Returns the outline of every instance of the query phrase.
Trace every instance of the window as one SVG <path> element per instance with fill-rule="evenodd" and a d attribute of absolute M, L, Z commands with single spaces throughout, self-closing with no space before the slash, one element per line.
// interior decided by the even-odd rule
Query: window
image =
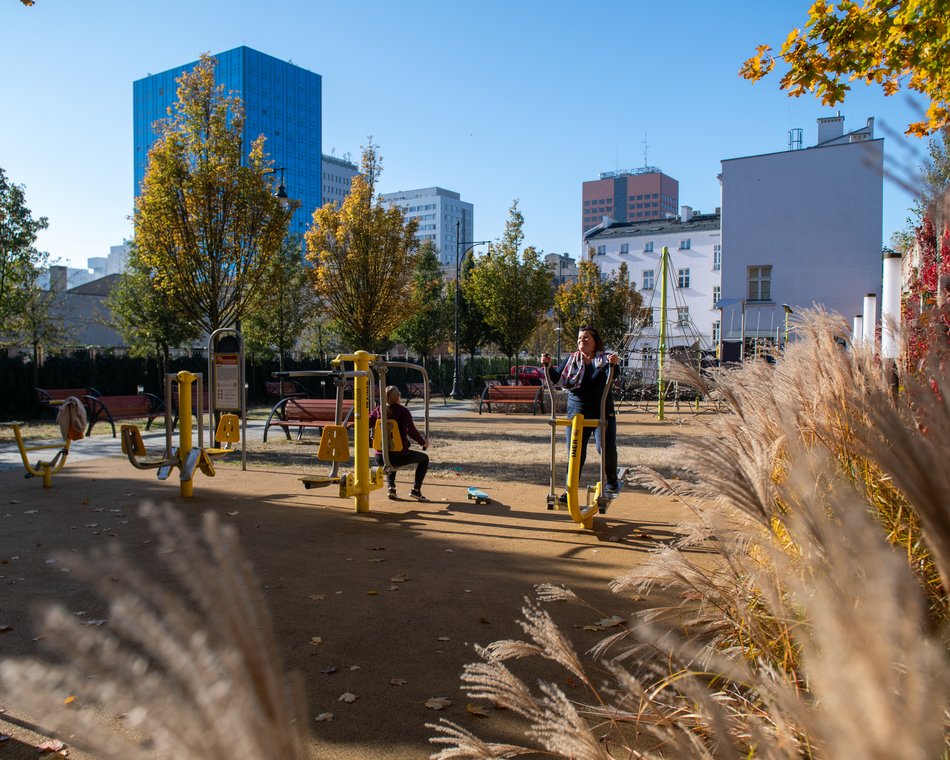
<path fill-rule="evenodd" d="M 642 286 L 642 290 L 652 290 L 654 287 L 654 270 L 644 270 L 643 273 Z"/>
<path fill-rule="evenodd" d="M 713 286 L 713 292 L 712 290 L 713 300 L 713 309 L 715 306 L 721 299 L 721 286 Z"/>
<path fill-rule="evenodd" d="M 620 253 L 623 254 L 628 254 L 629 252 L 629 244 L 627 243 L 622 243 L 620 246 Z"/>
<path fill-rule="evenodd" d="M 680 240 L 680 244 L 679 246 L 680 250 L 687 250 L 691 249 L 691 239 Z"/>
<path fill-rule="evenodd" d="M 772 266 L 754 266 L 748 268 L 748 300 L 758 302 L 771 300 L 771 282 Z"/>
<path fill-rule="evenodd" d="M 653 314 L 652 309 L 647 309 L 649 310 L 645 310 L 644 316 L 643 327 L 653 327 L 654 323 L 653 318 Z M 644 356 L 649 352 L 649 349 L 645 349 Z"/>
<path fill-rule="evenodd" d="M 606 245 L 601 245 L 597 246 L 597 255 L 605 255 L 606 253 Z"/>
<path fill-rule="evenodd" d="M 651 240 L 650 242 L 645 242 L 644 245 L 644 253 L 652 253 L 654 250 L 654 244 Z"/>
<path fill-rule="evenodd" d="M 713 271 L 721 271 L 721 244 L 715 244 L 713 252 Z"/>
<path fill-rule="evenodd" d="M 689 310 L 687 306 L 682 307 L 677 307 L 677 326 L 682 327 L 688 327 L 690 322 L 689 315 Z"/>
<path fill-rule="evenodd" d="M 721 334 L 721 321 L 714 321 L 712 325 L 712 342 L 714 346 L 718 346 L 720 342 Z"/>
<path fill-rule="evenodd" d="M 690 288 L 690 270 L 687 268 L 683 269 L 678 269 L 678 287 L 682 289 L 683 288 Z"/>

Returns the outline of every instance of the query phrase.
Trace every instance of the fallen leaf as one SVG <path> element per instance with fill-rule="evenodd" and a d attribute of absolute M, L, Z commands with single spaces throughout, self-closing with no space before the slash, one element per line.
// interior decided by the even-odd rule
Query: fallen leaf
<path fill-rule="evenodd" d="M 350 672 L 351 671 L 356 671 L 361 669 L 361 666 L 357 665 L 353 665 L 349 667 Z"/>
<path fill-rule="evenodd" d="M 324 674 L 331 674 L 337 671 L 337 667 L 335 666 L 328 666 L 328 667 L 321 669 L 320 672 Z"/>
<path fill-rule="evenodd" d="M 322 638 L 318 636 L 313 636 L 310 641 L 310 644 L 317 646 L 318 646 L 324 643 Z"/>
<path fill-rule="evenodd" d="M 100 626 L 104 625 L 107 621 L 106 619 L 89 619 L 91 620 L 84 621 L 82 625 L 89 626 Z"/>
<path fill-rule="evenodd" d="M 402 573 L 395 576 L 389 578 L 390 581 L 396 583 L 402 583 L 407 581 L 411 578 L 406 573 Z"/>
<path fill-rule="evenodd" d="M 338 701 L 349 703 L 355 702 L 358 698 L 358 696 L 354 694 L 349 692 L 344 692 L 338 699 Z"/>
<path fill-rule="evenodd" d="M 66 697 L 64 701 L 64 705 L 68 705 L 74 702 L 76 699 L 75 695 L 71 695 Z"/>
<path fill-rule="evenodd" d="M 451 637 L 447 637 L 443 636 L 436 639 L 439 641 L 449 641 Z"/>
<path fill-rule="evenodd" d="M 395 585 L 392 585 L 388 587 L 388 590 L 393 591 L 397 591 L 399 590 L 399 586 Z"/>
<path fill-rule="evenodd" d="M 386 547 L 378 546 L 373 546 L 371 547 L 367 547 L 367 550 L 372 551 L 384 551 Z"/>
<path fill-rule="evenodd" d="M 369 590 L 368 592 L 367 590 L 367 595 L 378 595 L 379 592 L 375 590 Z"/>
<path fill-rule="evenodd" d="M 368 562 L 373 563 L 382 563 L 386 561 L 384 558 L 373 558 L 369 560 L 368 561 Z"/>
<path fill-rule="evenodd" d="M 391 685 L 398 686 L 404 685 L 408 683 L 406 679 L 397 677 L 392 677 L 388 680 Z"/>
<path fill-rule="evenodd" d="M 34 509 L 30 510 L 28 510 L 24 511 L 24 514 L 28 514 L 30 515 L 39 513 L 38 512 L 38 510 Z"/>
<path fill-rule="evenodd" d="M 580 685 L 578 681 L 572 676 L 567 676 L 564 682 L 566 685 L 572 688 L 576 688 Z"/>
<path fill-rule="evenodd" d="M 473 703 L 467 703 L 466 708 L 467 712 L 473 715 L 484 717 L 488 717 L 489 713 L 487 709 L 481 706 L 477 705 Z"/>
<path fill-rule="evenodd" d="M 326 598 L 324 594 L 311 594 L 310 596 L 309 594 L 309 599 L 316 601 L 324 600 Z"/>
<path fill-rule="evenodd" d="M 66 746 L 61 740 L 50 739 L 36 746 L 36 749 L 41 752 L 48 751 L 59 752 Z"/>
<path fill-rule="evenodd" d="M 229 516 L 236 516 L 240 513 L 237 511 L 230 511 L 226 513 Z"/>
<path fill-rule="evenodd" d="M 617 615 L 597 621 L 595 624 L 582 626 L 584 630 L 601 631 L 617 626 L 625 625 L 627 620 Z"/>
<path fill-rule="evenodd" d="M 450 548 L 444 550 L 446 551 L 444 552 L 449 553 L 453 553 L 454 550 Z"/>
<path fill-rule="evenodd" d="M 325 722 L 333 720 L 334 714 L 331 712 L 325 712 L 315 716 L 314 720 L 318 722 Z"/>
<path fill-rule="evenodd" d="M 452 705 L 452 701 L 443 697 L 428 698 L 424 703 L 424 706 L 433 710 L 441 710 Z"/>
<path fill-rule="evenodd" d="M 486 625 L 491 625 L 491 621 L 484 617 L 480 617 L 479 620 L 480 623 Z"/>

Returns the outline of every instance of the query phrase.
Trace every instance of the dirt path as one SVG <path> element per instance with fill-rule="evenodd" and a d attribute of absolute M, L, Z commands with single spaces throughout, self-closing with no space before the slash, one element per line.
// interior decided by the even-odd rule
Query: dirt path
<path fill-rule="evenodd" d="M 204 510 L 213 510 L 240 530 L 242 544 L 261 579 L 286 667 L 302 673 L 311 717 L 332 711 L 334 720 L 311 723 L 313 757 L 337 759 L 380 757 L 403 759 L 427 757 L 433 750 L 425 723 L 444 716 L 494 739 L 511 738 L 519 729 L 503 711 L 491 710 L 488 718 L 470 715 L 458 683 L 463 664 L 477 660 L 471 646 L 522 635 L 516 623 L 523 600 L 540 581 L 568 585 L 608 615 L 631 613 L 632 605 L 611 595 L 605 584 L 642 561 L 656 544 L 674 539 L 683 508 L 672 499 L 625 491 L 590 531 L 579 530 L 565 513 L 545 510 L 549 430 L 543 418 L 465 415 L 433 425 L 433 470 L 425 489 L 432 502 L 388 501 L 382 491 L 373 493 L 370 513 L 354 514 L 349 500 L 335 498 L 329 490 L 304 490 L 296 477 L 313 471 L 313 467 L 264 467 L 252 456 L 248 471 L 223 467 L 215 479 L 196 476 L 193 499 L 180 499 L 174 477 L 164 483 L 116 458 L 70 463 L 48 489 L 14 471 L 0 473 L 0 624 L 0 652 L 5 657 L 37 653 L 29 608 L 38 600 L 61 600 L 70 611 L 98 619 L 107 616 L 102 601 L 48 560 L 55 551 L 87 554 L 92 547 L 120 543 L 136 555 L 142 568 L 161 577 L 150 536 L 136 509 L 143 500 L 172 502 L 197 524 Z M 623 463 L 669 462 L 676 437 L 694 433 L 696 426 L 656 422 L 648 415 L 623 415 L 619 429 Z M 0 745 L 0 758 L 35 758 L 37 737 L 23 723 L 42 716 L 21 716 L 6 702 L 7 713 L 0 715 L 0 733 L 14 737 Z M 592 612 L 561 605 L 556 617 L 583 651 L 604 635 L 581 628 L 597 619 Z M 489 506 L 478 506 L 464 498 L 467 485 L 483 485 L 493 498 Z M 453 703 L 439 713 L 425 708 L 424 701 L 441 695 Z M 346 691 L 359 697 L 350 705 L 337 700 Z M 400 490 L 407 493 L 407 474 L 400 473 Z M 74 749 L 71 758 L 89 757 Z"/>

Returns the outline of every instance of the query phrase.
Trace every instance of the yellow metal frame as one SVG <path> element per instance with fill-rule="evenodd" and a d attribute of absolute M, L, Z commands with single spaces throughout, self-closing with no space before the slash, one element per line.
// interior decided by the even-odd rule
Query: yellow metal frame
<path fill-rule="evenodd" d="M 581 506 L 579 490 L 581 447 L 584 428 L 598 428 L 600 420 L 586 420 L 580 413 L 571 418 L 555 418 L 552 423 L 557 427 L 570 427 L 570 438 L 566 488 L 567 510 L 574 521 L 587 530 L 593 527 L 594 516 L 598 513 L 603 482 L 598 481 L 595 485 L 587 489 L 585 505 Z"/>
<path fill-rule="evenodd" d="M 3 423 L 3 425 L 12 427 L 26 473 L 26 477 L 42 477 L 43 488 L 50 488 L 52 484 L 52 475 L 58 473 L 65 465 L 71 444 L 71 440 L 67 438 L 61 443 L 50 444 L 26 445 L 21 432 L 19 422 Z M 31 464 L 29 460 L 29 453 L 43 450 L 56 450 L 56 454 L 49 461 L 39 460 Z"/>

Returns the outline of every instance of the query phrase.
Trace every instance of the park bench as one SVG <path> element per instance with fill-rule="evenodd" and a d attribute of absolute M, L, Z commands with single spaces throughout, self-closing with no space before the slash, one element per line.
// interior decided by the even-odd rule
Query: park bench
<path fill-rule="evenodd" d="M 286 380 L 265 381 L 265 390 L 268 395 L 279 399 L 288 398 L 295 398 L 306 397 L 310 395 L 306 388 L 300 383 L 294 380 Z"/>
<path fill-rule="evenodd" d="M 409 401 L 415 398 L 424 399 L 425 395 L 425 383 L 419 382 L 407 383 L 404 399 L 408 405 Z M 445 393 L 439 388 L 430 382 L 429 385 L 429 393 L 430 399 L 437 395 L 443 397 L 443 405 L 447 405 L 447 398 Z"/>
<path fill-rule="evenodd" d="M 179 392 L 178 383 L 172 382 L 172 405 L 171 409 L 172 419 L 172 430 L 176 429 L 179 418 Z M 202 388 L 202 413 L 207 414 L 210 407 L 210 401 L 209 388 Z M 196 390 L 197 386 L 195 385 L 191 389 L 192 414 L 197 416 L 198 412 L 198 398 Z"/>
<path fill-rule="evenodd" d="M 480 398 L 479 403 L 478 414 L 482 414 L 482 405 L 486 406 L 489 413 L 493 410 L 491 404 L 531 405 L 532 415 L 543 410 L 543 399 L 542 394 L 543 388 L 539 386 L 519 386 L 497 385 L 487 385 Z"/>
<path fill-rule="evenodd" d="M 298 427 L 297 439 L 300 439 L 304 428 L 322 428 L 335 422 L 336 399 L 327 399 L 283 398 L 275 405 L 266 421 L 262 440 L 266 443 L 269 428 L 273 426 L 280 427 L 290 441 L 289 428 Z M 343 425 L 349 425 L 353 409 L 353 400 L 346 399 L 342 401 Z"/>
<path fill-rule="evenodd" d="M 70 397 L 75 397 L 79 399 L 88 407 L 84 400 L 85 396 L 100 396 L 99 392 L 94 388 L 89 387 L 87 388 L 71 388 L 49 389 L 37 388 L 35 389 L 39 403 L 44 406 L 49 407 L 55 406 Z"/>
<path fill-rule="evenodd" d="M 88 426 L 86 436 L 90 435 L 95 423 L 101 420 L 108 421 L 112 429 L 112 435 L 116 438 L 115 421 L 120 420 L 147 418 L 146 430 L 150 429 L 151 422 L 163 412 L 163 402 L 157 396 L 148 393 L 131 395 L 99 396 L 85 395 L 84 400 L 87 406 Z"/>

